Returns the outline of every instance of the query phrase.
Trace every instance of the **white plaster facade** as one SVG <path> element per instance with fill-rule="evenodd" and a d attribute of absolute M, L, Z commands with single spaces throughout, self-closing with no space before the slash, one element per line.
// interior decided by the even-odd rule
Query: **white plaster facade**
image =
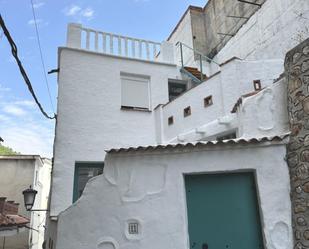
<path fill-rule="evenodd" d="M 269 87 L 271 94 L 274 99 L 279 98 L 277 105 L 273 108 L 279 111 L 275 118 L 281 120 L 279 132 L 284 132 L 288 131 L 286 114 L 284 102 L 285 90 L 285 83 L 280 84 L 279 88 L 281 92 L 273 94 L 273 84 L 274 80 L 278 78 L 283 71 L 281 60 L 241 61 L 243 60 L 235 59 L 220 67 L 221 71 L 206 82 L 195 87 L 174 100 L 155 110 L 162 113 L 162 121 L 157 120 L 163 124 L 162 137 L 162 142 L 178 142 L 215 139 L 218 134 L 230 131 L 236 131 L 238 137 L 251 136 L 270 135 L 272 134 L 261 133 L 257 128 L 253 130 L 254 118 L 250 122 L 245 124 L 247 130 L 239 129 L 243 124 L 243 120 L 237 120 L 236 116 L 231 113 L 234 105 L 240 96 L 255 91 L 253 83 L 254 80 L 260 80 L 262 88 Z M 249 112 L 248 116 L 254 114 L 264 117 L 267 109 L 256 106 L 258 112 Z M 208 96 L 212 96 L 213 104 L 208 107 L 204 107 L 204 99 Z M 191 106 L 192 114 L 188 117 L 184 117 L 182 110 L 188 106 Z M 167 121 L 170 116 L 174 116 L 174 125 L 169 125 Z M 217 121 L 225 117 L 229 119 L 229 123 Z M 269 129 L 269 133 L 275 132 L 275 129 Z M 262 103 L 264 103 L 264 97 L 260 97 L 263 99 Z"/>
<path fill-rule="evenodd" d="M 141 248 L 145 249 L 160 248 L 178 248 L 183 249 L 190 248 L 187 228 L 186 201 L 183 174 L 205 174 L 222 172 L 251 171 L 255 172 L 258 189 L 261 216 L 263 221 L 263 232 L 265 248 L 283 249 L 292 247 L 291 209 L 289 195 L 290 189 L 288 168 L 284 160 L 286 149 L 284 144 L 261 143 L 253 145 L 249 143 L 244 145 L 229 145 L 185 147 L 170 149 L 146 150 L 107 154 L 104 175 L 96 177 L 88 183 L 83 195 L 73 206 L 61 213 L 59 217 L 57 249 L 108 248 Z M 135 220 L 140 224 L 141 230 L 137 237 L 128 237 L 126 233 L 128 220 Z"/>
<path fill-rule="evenodd" d="M 44 241 L 46 214 L 45 212 L 30 212 L 25 209 L 22 191 L 26 189 L 31 185 L 34 189 L 38 191 L 33 209 L 47 209 L 49 196 L 51 175 L 51 161 L 48 159 L 30 155 L 17 155 L 13 156 L 0 156 L 0 196 L 7 197 L 7 200 L 12 200 L 19 204 L 19 214 L 24 216 L 30 219 L 29 227 L 33 228 L 33 230 L 25 229 L 24 232 L 11 236 L 5 238 L 5 249 L 22 249 L 26 248 L 35 249 L 41 249 Z M 4 237 L 0 237 L 0 244 L 3 245 Z"/>
<path fill-rule="evenodd" d="M 67 48 L 59 48 L 60 63 L 58 107 L 58 118 L 56 131 L 55 152 L 51 206 L 51 216 L 55 216 L 72 204 L 74 169 L 75 161 L 104 161 L 105 154 L 104 149 L 117 146 L 144 145 L 156 142 L 154 111 L 134 111 L 121 109 L 121 74 L 123 73 L 135 76 L 145 76 L 150 78 L 151 110 L 159 104 L 168 102 L 168 79 L 181 77 L 176 65 L 144 61 L 95 53 Z"/>
<path fill-rule="evenodd" d="M 184 17 L 178 28 L 169 41 L 161 44 L 145 41 L 139 47 L 156 45 L 161 48 L 152 52 L 154 57 L 148 56 L 150 52 L 134 45 L 139 39 L 124 37 L 84 28 L 76 24 L 69 24 L 67 46 L 59 49 L 59 74 L 58 115 L 56 132 L 49 232 L 46 239 L 54 242 L 57 249 L 81 248 L 144 248 L 188 248 L 188 235 L 182 176 L 187 173 L 205 173 L 251 170 L 256 172 L 265 248 L 270 249 L 292 249 L 292 240 L 288 169 L 285 160 L 285 144 L 262 143 L 258 145 L 213 147 L 216 149 L 187 148 L 183 150 L 157 150 L 161 153 L 138 153 L 111 154 L 106 157 L 104 150 L 112 148 L 215 140 L 219 137 L 235 132 L 237 137 L 247 139 L 281 135 L 289 132 L 286 106 L 286 78 L 280 76 L 284 70 L 283 65 L 285 53 L 297 43 L 296 38 L 300 33 L 307 37 L 306 31 L 309 27 L 305 14 L 301 17 L 293 12 L 307 13 L 309 1 L 304 0 L 266 0 L 263 5 L 219 52 L 213 60 L 222 63 L 219 67 L 213 63 L 203 65 L 209 79 L 169 102 L 168 79 L 186 80 L 187 76 L 180 73 L 179 52 L 174 45 L 179 41 L 193 45 L 189 11 Z M 122 108 L 122 76 L 147 79 L 149 83 L 149 105 L 145 111 Z M 72 205 L 75 162 L 105 162 L 104 175 L 89 181 L 82 197 Z M 136 220 L 141 223 L 142 233 L 139 237 L 132 237 L 124 231 L 128 220 Z M 213 104 L 205 108 L 204 97 L 212 96 Z M 260 80 L 262 89 L 255 92 L 253 80 Z M 117 45 L 104 41 L 105 37 L 119 39 Z M 184 108 L 191 106 L 191 114 L 184 118 Z M 99 38 L 102 34 L 103 48 L 99 48 Z M 173 124 L 167 124 L 170 116 L 174 117 Z M 90 35 L 94 36 L 94 44 L 90 44 Z M 86 42 L 82 38 L 82 32 L 86 32 Z"/>

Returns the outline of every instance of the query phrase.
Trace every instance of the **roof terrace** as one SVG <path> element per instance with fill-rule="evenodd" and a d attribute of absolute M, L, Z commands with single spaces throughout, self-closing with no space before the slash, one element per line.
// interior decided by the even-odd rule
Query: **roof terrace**
<path fill-rule="evenodd" d="M 159 62 L 174 63 L 173 44 L 165 41 L 161 43 L 142 39 L 125 36 L 117 34 L 109 33 L 88 28 L 83 27 L 81 24 L 72 23 L 68 25 L 67 40 L 67 47 L 79 49 L 88 50 L 94 52 L 135 59 Z"/>

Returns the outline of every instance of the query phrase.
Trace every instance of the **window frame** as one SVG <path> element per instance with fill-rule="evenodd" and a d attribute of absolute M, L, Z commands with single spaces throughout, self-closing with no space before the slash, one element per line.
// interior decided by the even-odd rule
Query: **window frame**
<path fill-rule="evenodd" d="M 73 188 L 73 194 L 72 203 L 76 202 L 79 198 L 80 197 L 78 193 L 78 169 L 83 168 L 102 168 L 102 173 L 103 175 L 104 166 L 104 162 L 102 161 L 93 161 L 95 162 L 87 161 L 76 161 L 74 167 L 74 171 Z"/>
<path fill-rule="evenodd" d="M 168 90 L 169 102 L 170 102 L 177 98 L 183 94 L 187 91 L 188 91 L 188 82 L 183 80 L 173 79 L 168 79 Z M 182 88 L 183 91 L 181 93 L 177 94 L 172 94 L 171 90 L 172 90 L 173 86 L 174 87 L 178 88 L 176 87 Z"/>
<path fill-rule="evenodd" d="M 130 73 L 120 72 L 120 86 L 121 98 L 120 102 L 121 110 L 128 110 L 147 111 L 151 111 L 152 105 L 151 86 L 151 77 L 147 75 L 143 75 L 135 74 Z M 130 105 L 124 105 L 123 100 L 123 80 L 134 81 L 139 82 L 145 84 L 147 84 L 148 104 L 148 106 L 146 107 L 141 107 Z"/>

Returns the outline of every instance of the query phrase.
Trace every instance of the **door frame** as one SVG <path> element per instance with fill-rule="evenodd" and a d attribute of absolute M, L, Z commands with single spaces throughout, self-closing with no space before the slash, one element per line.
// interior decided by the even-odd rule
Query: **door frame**
<path fill-rule="evenodd" d="M 188 225 L 188 211 L 187 200 L 186 191 L 185 176 L 198 175 L 210 175 L 227 174 L 248 173 L 252 173 L 254 178 L 254 182 L 256 193 L 258 207 L 257 207 L 259 218 L 261 230 L 263 247 L 266 249 L 266 244 L 265 227 L 263 211 L 261 207 L 261 200 L 260 196 L 258 180 L 257 173 L 256 169 L 249 168 L 247 169 L 223 170 L 219 171 L 212 171 L 190 172 L 184 172 L 182 173 L 183 193 L 184 197 L 185 219 L 186 224 L 187 244 L 187 248 L 190 248 L 189 223 Z"/>

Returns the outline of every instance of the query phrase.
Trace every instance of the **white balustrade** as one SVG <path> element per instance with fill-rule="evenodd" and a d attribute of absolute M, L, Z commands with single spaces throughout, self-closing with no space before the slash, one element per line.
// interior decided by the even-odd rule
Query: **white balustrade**
<path fill-rule="evenodd" d="M 72 40 L 68 35 L 68 45 L 72 44 L 76 47 L 101 53 L 111 54 L 113 55 L 154 61 L 156 61 L 161 49 L 161 44 L 156 42 L 140 39 L 104 32 L 82 27 L 81 25 L 69 24 L 69 34 L 76 40 Z M 77 38 L 79 34 L 80 38 L 78 40 Z M 80 44 L 78 47 L 78 42 Z"/>

